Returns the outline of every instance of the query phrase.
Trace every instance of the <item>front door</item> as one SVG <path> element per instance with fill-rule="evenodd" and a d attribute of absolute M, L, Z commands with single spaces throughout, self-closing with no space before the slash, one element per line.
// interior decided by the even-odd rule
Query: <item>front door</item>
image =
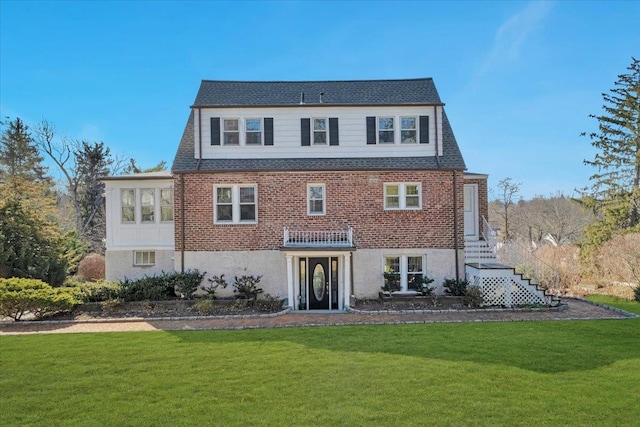
<path fill-rule="evenodd" d="M 329 309 L 329 299 L 330 291 L 329 287 L 330 275 L 328 258 L 309 258 L 308 281 L 309 309 Z"/>
<path fill-rule="evenodd" d="M 466 239 L 474 240 L 478 240 L 478 225 L 477 188 L 478 188 L 476 184 L 464 184 L 464 234 Z"/>

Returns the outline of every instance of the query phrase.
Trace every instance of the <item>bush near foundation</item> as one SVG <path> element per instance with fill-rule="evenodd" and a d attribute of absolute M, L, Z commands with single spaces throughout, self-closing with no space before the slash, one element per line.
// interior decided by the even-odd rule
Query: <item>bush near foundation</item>
<path fill-rule="evenodd" d="M 82 278 L 75 276 L 66 278 L 64 285 L 67 288 L 71 288 L 75 290 L 79 298 L 84 302 L 100 302 L 118 298 L 121 287 L 119 283 L 104 280 L 90 281 L 83 280 Z"/>
<path fill-rule="evenodd" d="M 146 276 L 142 278 L 134 280 L 126 279 L 120 282 L 121 288 L 118 296 L 125 301 L 142 301 L 146 300 L 157 301 L 174 299 L 178 297 L 177 292 L 184 298 L 191 299 L 194 295 L 201 283 L 206 273 L 201 273 L 197 270 L 190 270 L 183 273 L 164 273 L 153 276 Z"/>
<path fill-rule="evenodd" d="M 5 317 L 10 317 L 16 320 L 20 320 L 24 314 L 29 313 L 33 314 L 38 320 L 47 315 L 65 311 L 70 311 L 81 302 L 78 298 L 76 292 L 70 289 L 64 288 L 54 288 L 47 284 L 37 279 L 11 278 L 9 279 L 0 279 L 0 316 Z"/>

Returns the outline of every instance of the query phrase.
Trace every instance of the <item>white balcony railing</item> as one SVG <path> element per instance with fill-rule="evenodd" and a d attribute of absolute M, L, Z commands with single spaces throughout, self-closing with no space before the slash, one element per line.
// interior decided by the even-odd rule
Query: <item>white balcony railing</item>
<path fill-rule="evenodd" d="M 323 230 L 315 231 L 291 230 L 285 226 L 284 231 L 283 247 L 353 247 L 353 230 L 351 226 L 346 230 Z"/>

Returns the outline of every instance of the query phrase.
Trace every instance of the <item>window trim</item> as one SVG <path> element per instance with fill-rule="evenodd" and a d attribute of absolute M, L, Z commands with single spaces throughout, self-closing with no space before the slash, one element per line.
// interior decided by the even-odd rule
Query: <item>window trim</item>
<path fill-rule="evenodd" d="M 382 270 L 384 274 L 386 272 L 387 263 L 387 259 L 398 258 L 399 262 L 398 271 L 400 282 L 400 290 L 391 292 L 394 293 L 418 293 L 413 289 L 409 289 L 409 274 L 421 274 L 423 278 L 428 277 L 427 272 L 427 255 L 425 254 L 414 253 L 398 254 L 383 254 L 382 259 Z M 421 258 L 422 270 L 421 272 L 409 272 L 409 258 Z"/>
<path fill-rule="evenodd" d="M 133 250 L 133 266 L 140 267 L 147 267 L 156 265 L 156 251 L 152 250 Z M 138 255 L 142 256 L 141 257 L 143 262 L 138 263 Z M 145 254 L 147 257 L 147 263 L 144 262 Z M 153 258 L 153 260 L 150 259 Z"/>
<path fill-rule="evenodd" d="M 258 191 L 257 184 L 217 184 L 213 186 L 213 221 L 215 225 L 249 225 L 258 223 Z M 217 196 L 219 188 L 231 188 L 231 194 L 232 220 L 230 221 L 218 219 L 218 198 Z M 241 205 L 254 205 L 255 213 L 255 219 L 251 220 L 241 220 Z M 241 203 L 240 198 L 240 188 L 253 188 L 254 194 L 254 199 L 253 203 Z M 224 205 L 228 205 L 228 203 L 224 203 Z"/>
<path fill-rule="evenodd" d="M 385 182 L 383 185 L 384 210 L 422 210 L 422 186 L 420 182 Z M 387 186 L 398 186 L 398 207 L 389 207 L 387 197 Z M 415 197 L 415 195 L 407 195 L 407 186 L 417 186 L 418 206 L 411 206 L 407 207 L 407 197 Z"/>
<path fill-rule="evenodd" d="M 322 183 L 307 183 L 307 215 L 312 216 L 321 216 L 326 215 L 326 185 Z M 319 200 L 317 199 L 311 199 L 311 187 L 320 187 L 322 190 L 322 199 L 320 199 L 322 202 L 322 212 L 312 212 L 311 209 L 312 205 L 312 201 Z"/>

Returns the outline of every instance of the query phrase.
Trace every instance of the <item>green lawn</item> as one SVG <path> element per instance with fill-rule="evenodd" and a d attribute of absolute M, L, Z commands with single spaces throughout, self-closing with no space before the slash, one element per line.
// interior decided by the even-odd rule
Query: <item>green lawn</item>
<path fill-rule="evenodd" d="M 259 425 L 294 426 L 304 425 L 351 426 L 369 425 L 506 426 L 530 425 L 639 426 L 640 319 L 625 320 L 353 326 L 231 331 L 132 332 L 91 334 L 29 335 L 0 337 L 0 426 L 160 426 Z"/>
<path fill-rule="evenodd" d="M 587 296 L 587 300 L 607 305 L 621 309 L 631 313 L 640 314 L 640 302 L 627 300 L 622 298 L 606 295 L 595 294 Z"/>

